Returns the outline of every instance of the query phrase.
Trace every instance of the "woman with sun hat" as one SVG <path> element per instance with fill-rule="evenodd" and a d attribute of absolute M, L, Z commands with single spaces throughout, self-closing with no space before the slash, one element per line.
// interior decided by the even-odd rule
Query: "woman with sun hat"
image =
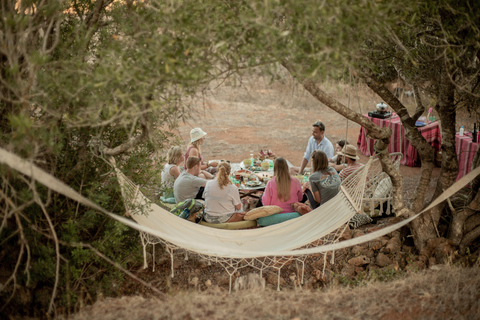
<path fill-rule="evenodd" d="M 201 154 L 201 147 L 203 144 L 207 133 L 200 128 L 195 128 L 190 131 L 190 142 L 188 146 L 187 145 L 187 150 L 185 154 L 185 166 L 188 157 L 193 156 L 198 156 L 201 160 L 201 165 L 200 169 L 202 170 L 201 174 L 203 174 L 206 179 L 212 179 L 214 174 L 216 173 L 216 168 L 218 164 L 216 161 L 205 162 L 203 157 Z"/>

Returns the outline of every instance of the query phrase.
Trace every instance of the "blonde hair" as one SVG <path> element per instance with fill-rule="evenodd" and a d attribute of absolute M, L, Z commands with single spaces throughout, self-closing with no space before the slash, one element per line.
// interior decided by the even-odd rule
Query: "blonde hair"
<path fill-rule="evenodd" d="M 201 150 L 200 145 L 201 145 L 200 141 L 203 139 L 199 139 L 193 142 L 189 142 L 191 143 L 189 144 L 197 149 L 199 154 L 201 154 Z"/>
<path fill-rule="evenodd" d="M 277 196 L 280 201 L 287 201 L 290 199 L 291 177 L 289 172 L 288 165 L 285 159 L 281 157 L 277 157 L 274 162 L 274 174 L 277 186 Z"/>
<path fill-rule="evenodd" d="M 218 184 L 220 188 L 221 189 L 222 189 L 232 183 L 229 178 L 230 173 L 231 171 L 231 167 L 229 163 L 227 162 L 222 162 L 218 165 L 217 180 Z"/>
<path fill-rule="evenodd" d="M 170 164 L 174 164 L 176 165 L 179 160 L 183 158 L 182 149 L 178 146 L 172 146 L 169 150 L 167 154 L 167 163 Z"/>

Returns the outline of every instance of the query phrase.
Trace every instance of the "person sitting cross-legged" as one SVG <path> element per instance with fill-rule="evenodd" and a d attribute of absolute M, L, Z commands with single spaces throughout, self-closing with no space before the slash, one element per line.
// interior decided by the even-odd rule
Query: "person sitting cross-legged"
<path fill-rule="evenodd" d="M 205 185 L 208 180 L 198 177 L 201 171 L 200 167 L 201 163 L 200 157 L 192 156 L 187 159 L 186 163 L 187 169 L 180 174 L 175 181 L 174 186 L 174 195 L 176 203 L 179 203 L 188 199 L 203 199 L 203 193 Z"/>
<path fill-rule="evenodd" d="M 216 179 L 210 180 L 206 183 L 204 194 L 205 202 L 205 214 L 204 218 L 206 222 L 213 223 L 221 223 L 242 221 L 245 214 L 243 211 L 238 188 L 230 181 L 229 176 L 231 169 L 230 163 L 225 162 L 220 162 L 216 176 Z"/>
<path fill-rule="evenodd" d="M 274 205 L 278 206 L 284 210 L 279 213 L 288 213 L 293 211 L 291 204 L 296 202 L 300 202 L 303 198 L 302 187 L 298 179 L 290 175 L 288 165 L 285 159 L 281 157 L 277 157 L 274 161 L 274 177 L 268 181 L 260 203 L 265 206 Z"/>
<path fill-rule="evenodd" d="M 317 150 L 312 153 L 312 158 L 313 172 L 309 178 L 310 189 L 306 189 L 305 192 L 310 203 L 311 208 L 314 209 L 323 204 L 332 198 L 338 193 L 341 182 L 340 178 L 337 172 L 333 167 L 329 166 L 328 159 L 324 151 Z"/>
<path fill-rule="evenodd" d="M 364 164 L 356 161 L 360 159 L 357 154 L 357 149 L 354 145 L 346 144 L 340 153 L 339 151 L 337 155 L 344 156 L 346 161 L 347 166 L 343 169 L 340 171 L 339 176 L 342 181 L 346 179 L 346 178 L 364 165 Z"/>

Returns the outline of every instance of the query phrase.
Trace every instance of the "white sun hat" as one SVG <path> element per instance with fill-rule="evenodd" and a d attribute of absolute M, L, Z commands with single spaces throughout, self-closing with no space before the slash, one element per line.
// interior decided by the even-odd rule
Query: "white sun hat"
<path fill-rule="evenodd" d="M 198 140 L 205 136 L 208 133 L 204 132 L 201 128 L 195 128 L 190 131 L 191 142 L 193 143 L 193 142 Z"/>

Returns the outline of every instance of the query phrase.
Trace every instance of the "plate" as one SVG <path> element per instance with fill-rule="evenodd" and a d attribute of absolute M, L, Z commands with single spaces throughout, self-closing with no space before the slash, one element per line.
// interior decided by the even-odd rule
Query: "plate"
<path fill-rule="evenodd" d="M 233 173 L 236 174 L 242 174 L 240 175 L 244 174 L 242 175 L 247 174 L 252 174 L 252 171 L 248 170 L 241 169 L 243 170 L 238 170 Z"/>
<path fill-rule="evenodd" d="M 261 185 L 261 182 L 259 181 L 248 181 L 247 183 L 246 181 L 246 186 L 251 187 L 256 187 Z"/>

